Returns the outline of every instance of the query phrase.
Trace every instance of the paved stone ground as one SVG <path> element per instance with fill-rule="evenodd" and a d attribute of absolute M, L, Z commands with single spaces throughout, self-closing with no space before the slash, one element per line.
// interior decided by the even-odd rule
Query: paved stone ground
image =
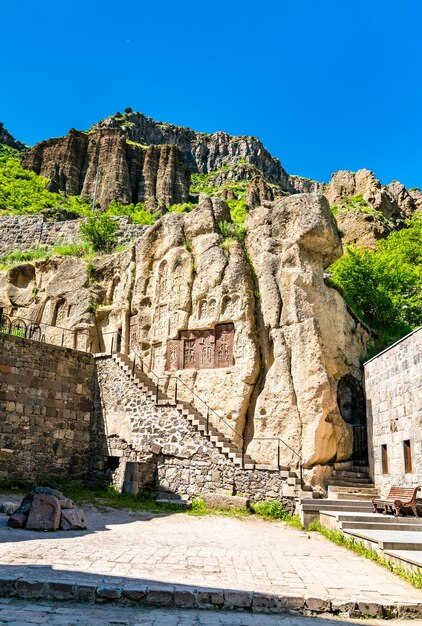
<path fill-rule="evenodd" d="M 415 603 L 422 605 L 422 593 L 377 565 L 335 545 L 316 533 L 308 533 L 287 527 L 282 522 L 267 522 L 257 518 L 236 518 L 217 516 L 194 517 L 183 514 L 154 515 L 150 513 L 109 510 L 103 512 L 91 507 L 86 509 L 89 531 L 44 533 L 6 528 L 6 515 L 0 515 L 0 550 L 1 576 L 33 580 L 44 580 L 103 586 L 114 585 L 170 583 L 174 585 L 191 585 L 197 588 L 209 587 L 302 597 L 331 599 L 337 602 L 373 602 L 382 604 Z"/>
<path fill-rule="evenodd" d="M 7 624 L 11 626 L 27 626 L 31 624 L 41 625 L 66 626 L 86 625 L 93 626 L 252 626 L 339 626 L 344 625 L 379 626 L 379 620 L 367 620 L 363 622 L 358 620 L 326 617 L 307 617 L 295 615 L 259 615 L 221 611 L 162 609 L 157 609 L 88 605 L 74 603 L 68 604 L 37 602 L 30 602 L 12 599 L 0 599 L 0 624 Z M 395 620 L 393 626 L 407 626 L 408 622 L 401 620 Z M 412 620 L 412 626 L 422 626 L 422 620 Z"/>

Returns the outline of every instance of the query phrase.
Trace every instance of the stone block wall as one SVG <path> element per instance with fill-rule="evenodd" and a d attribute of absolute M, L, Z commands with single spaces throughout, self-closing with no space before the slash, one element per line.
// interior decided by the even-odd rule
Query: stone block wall
<path fill-rule="evenodd" d="M 233 495 L 240 494 L 258 500 L 273 498 L 282 499 L 282 488 L 288 474 L 266 470 L 244 470 L 235 465 L 210 442 L 193 428 L 187 420 L 173 407 L 156 406 L 119 367 L 109 356 L 96 359 L 98 377 L 99 401 L 98 414 L 103 417 L 97 420 L 98 428 L 97 447 L 93 449 L 96 466 L 94 476 L 102 478 L 107 462 L 103 446 L 105 432 L 106 436 L 108 461 L 113 458 L 118 466 L 114 471 L 114 477 L 121 489 L 130 481 L 129 473 L 133 471 L 133 463 L 137 464 L 139 488 L 147 485 L 181 495 L 198 496 L 208 492 L 226 492 Z M 293 503 L 287 498 L 284 504 L 288 507 Z M 103 423 L 104 431 L 100 430 Z"/>
<path fill-rule="evenodd" d="M 365 386 L 367 402 L 368 435 L 370 464 L 370 470 L 376 485 L 383 494 L 393 485 L 422 485 L 422 328 L 420 328 L 365 364 Z M 405 459 L 410 444 L 411 471 L 406 472 Z"/>
<path fill-rule="evenodd" d="M 64 245 L 81 243 L 79 231 L 81 219 L 56 222 L 46 221 L 43 215 L 20 215 L 18 216 L 0 216 L 0 256 L 5 256 L 17 250 L 26 250 L 39 245 L 50 247 L 57 245 Z M 113 217 L 118 224 L 117 236 L 119 245 L 127 245 L 146 229 L 145 225 L 133 224 L 127 216 Z"/>
<path fill-rule="evenodd" d="M 92 394 L 94 383 L 94 361 L 92 355 L 7 335 L 0 335 L 0 480 L 41 480 L 54 477 L 87 479 L 90 462 L 90 429 L 93 412 Z"/>

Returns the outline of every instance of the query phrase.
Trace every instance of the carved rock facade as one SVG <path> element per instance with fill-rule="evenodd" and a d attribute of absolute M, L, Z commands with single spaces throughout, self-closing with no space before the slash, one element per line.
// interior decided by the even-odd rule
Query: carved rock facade
<path fill-rule="evenodd" d="M 173 213 L 166 215 L 141 235 L 134 246 L 122 253 L 95 259 L 91 269 L 83 260 L 63 257 L 21 266 L 0 275 L 0 307 L 36 321 L 66 327 L 75 346 L 97 352 L 110 351 L 111 344 L 145 364 L 145 371 L 154 370 L 164 381 L 173 372 L 222 418 L 217 427 L 231 438 L 247 437 L 248 451 L 257 461 L 275 463 L 278 437 L 298 453 L 307 467 L 349 458 L 352 448 L 351 427 L 341 416 L 337 402 L 337 382 L 348 374 L 361 379 L 359 356 L 365 352 L 367 333 L 350 314 L 340 294 L 323 283 L 324 268 L 343 253 L 335 222 L 325 198 L 317 194 L 302 194 L 281 199 L 273 208 L 259 207 L 249 214 L 246 250 L 237 242 L 224 242 L 217 224 L 231 219 L 226 202 L 201 195 L 198 209 L 186 215 Z M 281 450 L 281 463 L 296 465 L 298 458 L 285 445 Z M 178 397 L 191 401 L 193 395 L 181 384 Z"/>

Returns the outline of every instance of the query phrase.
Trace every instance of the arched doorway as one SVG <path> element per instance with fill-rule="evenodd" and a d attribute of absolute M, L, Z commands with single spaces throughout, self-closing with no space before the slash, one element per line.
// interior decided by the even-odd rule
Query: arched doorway
<path fill-rule="evenodd" d="M 365 466 L 368 464 L 368 448 L 366 418 L 366 407 L 365 398 L 361 383 L 351 374 L 347 374 L 339 380 L 337 390 L 337 401 L 340 413 L 345 422 L 351 425 L 353 429 L 353 451 L 352 458 L 356 465 Z"/>

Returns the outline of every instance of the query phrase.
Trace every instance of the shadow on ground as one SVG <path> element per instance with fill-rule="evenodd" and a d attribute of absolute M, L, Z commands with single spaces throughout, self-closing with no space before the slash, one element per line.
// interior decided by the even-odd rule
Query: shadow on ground
<path fill-rule="evenodd" d="M 89 573 L 61 570 L 57 570 L 48 565 L 27 565 L 23 566 L 3 565 L 0 577 L 0 597 L 12 597 L 18 599 L 69 602 L 109 603 L 113 605 L 159 607 L 185 609 L 216 609 L 252 613 L 284 614 L 288 613 L 306 615 L 313 620 L 313 624 L 338 624 L 338 618 L 334 619 L 335 614 L 339 616 L 344 624 L 353 624 L 348 618 L 367 616 L 376 617 L 420 617 L 422 613 L 422 604 L 385 606 L 372 602 L 339 602 L 323 598 L 309 598 L 285 595 L 274 595 L 249 591 L 166 583 L 151 579 L 93 575 Z M 263 616 L 260 624 L 266 624 Z M 319 618 L 318 614 L 325 616 Z"/>

